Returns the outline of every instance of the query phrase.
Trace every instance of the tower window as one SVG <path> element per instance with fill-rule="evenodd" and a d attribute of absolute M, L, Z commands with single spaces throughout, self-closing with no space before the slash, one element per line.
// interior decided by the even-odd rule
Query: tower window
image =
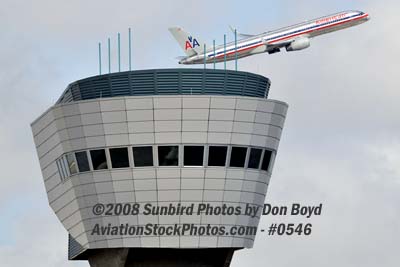
<path fill-rule="evenodd" d="M 225 146 L 209 146 L 208 161 L 208 166 L 225 166 L 226 162 L 227 151 L 227 147 Z"/>
<path fill-rule="evenodd" d="M 266 150 L 265 149 L 264 156 L 262 164 L 261 169 L 265 171 L 268 171 L 269 169 L 272 153 L 272 151 Z"/>
<path fill-rule="evenodd" d="M 158 154 L 159 166 L 178 166 L 179 158 L 179 152 L 178 146 L 159 146 L 158 149 Z"/>
<path fill-rule="evenodd" d="M 153 151 L 151 146 L 145 146 L 141 147 L 134 147 L 132 148 L 133 150 L 134 161 L 135 167 L 140 167 L 153 166 Z"/>
<path fill-rule="evenodd" d="M 91 150 L 90 153 L 92 161 L 93 169 L 96 170 L 106 169 L 108 168 L 107 163 L 105 151 L 104 149 L 99 149 L 97 150 Z"/>
<path fill-rule="evenodd" d="M 246 147 L 232 147 L 230 162 L 230 167 L 244 167 L 245 165 L 245 161 L 246 157 L 247 149 Z"/>
<path fill-rule="evenodd" d="M 262 151 L 262 149 L 255 148 L 251 148 L 250 153 L 248 165 L 248 168 L 256 169 L 260 168 L 259 167 Z"/>
<path fill-rule="evenodd" d="M 185 146 L 184 149 L 184 166 L 202 166 L 203 164 L 204 150 L 204 146 Z"/>
<path fill-rule="evenodd" d="M 90 169 L 87 155 L 86 151 L 80 151 L 82 152 L 77 152 L 76 151 L 75 156 L 77 163 L 79 171 L 80 172 L 85 172 L 90 171 Z"/>
<path fill-rule="evenodd" d="M 70 172 L 71 176 L 72 175 L 77 173 L 77 168 L 73 153 L 70 153 L 66 155 L 68 165 Z"/>
<path fill-rule="evenodd" d="M 128 150 L 125 146 L 124 148 L 111 148 L 109 149 L 111 160 L 112 168 L 125 168 L 129 167 L 129 161 Z"/>

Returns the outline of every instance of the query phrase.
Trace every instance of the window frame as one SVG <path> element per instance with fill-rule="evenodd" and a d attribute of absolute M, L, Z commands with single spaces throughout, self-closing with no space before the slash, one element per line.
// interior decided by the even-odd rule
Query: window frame
<path fill-rule="evenodd" d="M 56 160 L 56 164 L 58 169 L 61 180 L 63 182 L 69 177 L 70 177 L 69 171 L 65 166 L 65 155 L 62 155 L 61 157 Z"/>
<path fill-rule="evenodd" d="M 68 165 L 67 158 L 66 160 L 66 155 L 63 155 L 61 162 L 63 169 L 66 175 L 66 177 L 70 177 L 71 175 Z"/>

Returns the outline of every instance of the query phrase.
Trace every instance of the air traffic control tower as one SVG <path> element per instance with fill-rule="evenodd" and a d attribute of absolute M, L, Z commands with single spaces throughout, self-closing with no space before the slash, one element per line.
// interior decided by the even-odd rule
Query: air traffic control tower
<path fill-rule="evenodd" d="M 190 266 L 215 267 L 229 267 L 235 249 L 252 248 L 256 232 L 250 230 L 258 226 L 260 214 L 254 217 L 242 213 L 225 214 L 221 211 L 223 206 L 232 208 L 263 205 L 279 143 L 288 105 L 280 101 L 268 99 L 270 80 L 260 75 L 239 71 L 184 68 L 129 71 L 96 76 L 74 82 L 69 85 L 56 103 L 37 119 L 31 125 L 50 206 L 69 234 L 68 255 L 70 260 L 88 260 L 91 267 L 121 267 L 125 266 L 152 267 L 186 267 Z M 150 213 L 144 207 L 164 207 L 170 211 L 178 206 L 187 208 L 183 211 L 164 214 L 154 209 Z M 195 208 L 201 205 L 208 208 L 200 213 L 188 213 L 190 207 Z M 158 231 L 150 231 L 156 224 Z M 172 226 L 173 231 L 164 230 Z M 234 232 L 227 231 L 236 228 Z"/>

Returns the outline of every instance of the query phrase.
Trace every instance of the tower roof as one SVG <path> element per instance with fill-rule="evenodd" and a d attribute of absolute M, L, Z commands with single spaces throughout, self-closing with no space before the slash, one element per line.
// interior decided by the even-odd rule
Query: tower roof
<path fill-rule="evenodd" d="M 247 72 L 227 70 L 201 69 L 177 68 L 175 69 L 161 69 L 139 70 L 113 73 L 95 76 L 76 81 L 68 85 L 68 86 L 56 103 L 65 103 L 84 100 L 109 97 L 126 96 L 170 95 L 231 95 L 267 98 L 270 85 L 270 80 L 263 76 Z"/>

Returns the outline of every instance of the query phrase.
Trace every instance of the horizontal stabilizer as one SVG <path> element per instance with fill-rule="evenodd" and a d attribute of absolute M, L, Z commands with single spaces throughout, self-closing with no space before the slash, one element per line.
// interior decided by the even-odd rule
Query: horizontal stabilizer
<path fill-rule="evenodd" d="M 187 58 L 187 56 L 179 56 L 174 59 L 176 59 L 181 60 Z"/>

